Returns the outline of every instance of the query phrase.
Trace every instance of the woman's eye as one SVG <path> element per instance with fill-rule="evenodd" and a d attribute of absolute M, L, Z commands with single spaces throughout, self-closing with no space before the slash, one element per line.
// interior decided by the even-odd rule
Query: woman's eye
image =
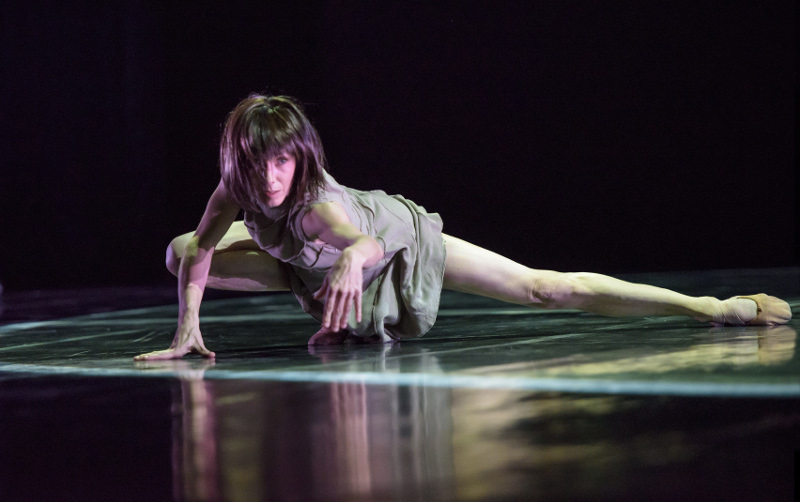
<path fill-rule="evenodd" d="M 287 162 L 288 159 L 285 157 L 278 157 L 276 160 L 276 164 L 279 165 L 281 165 Z"/>

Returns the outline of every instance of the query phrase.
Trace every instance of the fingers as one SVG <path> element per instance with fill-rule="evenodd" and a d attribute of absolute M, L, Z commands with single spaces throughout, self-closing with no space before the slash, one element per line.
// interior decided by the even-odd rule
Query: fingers
<path fill-rule="evenodd" d="M 204 357 L 204 358 L 211 359 L 215 358 L 215 353 L 211 351 L 206 348 L 202 339 L 201 338 L 197 347 L 195 347 L 194 351 Z"/>
<path fill-rule="evenodd" d="M 334 319 L 338 319 L 337 312 L 337 306 L 340 300 L 340 296 L 341 292 L 333 289 L 328 284 L 328 277 L 326 276 L 321 287 L 313 296 L 314 299 L 325 302 L 322 324 L 326 328 L 335 330 L 338 329 L 338 320 L 334 322 Z"/>
<path fill-rule="evenodd" d="M 211 359 L 215 358 L 215 353 L 209 350 L 202 344 L 201 344 L 189 350 L 185 348 L 173 348 L 151 352 L 139 355 L 132 358 L 136 361 L 178 359 L 190 352 L 196 353 L 206 358 Z"/>
<path fill-rule="evenodd" d="M 331 320 L 338 295 L 334 292 L 331 292 L 329 285 L 327 275 L 321 287 L 312 297 L 316 300 L 325 302 L 322 324 L 326 328 L 331 328 Z"/>
<path fill-rule="evenodd" d="M 190 334 L 190 338 L 186 339 L 181 343 L 173 342 L 172 346 L 168 349 L 156 351 L 135 356 L 133 360 L 140 361 L 178 359 L 191 352 L 196 353 L 207 359 L 215 358 L 215 353 L 207 349 L 202 338 L 198 332 Z"/>
<path fill-rule="evenodd" d="M 337 330 L 342 330 L 347 327 L 349 314 L 352 309 L 353 297 L 353 293 L 342 293 L 340 296 L 339 302 L 337 302 L 337 310 L 334 312 L 332 321 L 336 327 Z"/>
<path fill-rule="evenodd" d="M 325 305 L 323 315 L 322 323 L 325 328 L 336 330 L 346 329 L 348 322 L 350 313 L 355 303 L 356 319 L 360 323 L 362 314 L 360 279 L 350 282 L 346 281 L 342 285 L 337 278 L 332 279 L 333 287 L 331 284 L 330 276 L 326 276 L 319 290 L 312 297 L 319 301 L 324 301 Z"/>
<path fill-rule="evenodd" d="M 339 331 L 332 331 L 326 328 L 322 328 L 308 340 L 308 346 L 317 346 L 340 345 L 344 343 L 347 336 L 346 333 Z"/>
<path fill-rule="evenodd" d="M 323 326 L 332 330 L 338 330 L 339 322 L 339 312 L 341 299 L 341 292 L 337 291 L 328 292 L 323 317 Z"/>
<path fill-rule="evenodd" d="M 327 299 L 323 315 L 323 326 L 334 331 L 347 328 L 349 315 L 353 307 L 354 301 L 356 304 L 357 316 L 360 321 L 360 291 L 353 291 L 349 292 L 341 291 L 332 291 L 327 294 Z"/>

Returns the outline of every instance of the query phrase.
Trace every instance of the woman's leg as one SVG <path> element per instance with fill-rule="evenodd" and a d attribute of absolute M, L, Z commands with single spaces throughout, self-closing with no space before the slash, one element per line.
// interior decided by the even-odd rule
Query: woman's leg
<path fill-rule="evenodd" d="M 445 234 L 447 255 L 444 278 L 444 288 L 485 296 L 517 304 L 548 309 L 577 309 L 607 316 L 689 316 L 701 321 L 730 322 L 737 318 L 743 323 L 754 319 L 758 313 L 757 306 L 773 312 L 765 323 L 782 325 L 792 317 L 787 303 L 772 297 L 764 297 L 763 305 L 757 305 L 754 300 L 732 299 L 721 301 L 712 297 L 691 297 L 658 287 L 631 283 L 594 273 L 563 273 L 528 268 L 502 256 Z"/>
<path fill-rule="evenodd" d="M 288 279 L 280 262 L 261 249 L 252 239 L 242 221 L 236 221 L 215 248 L 209 272 L 207 287 L 218 289 L 248 291 L 288 291 L 290 288 Z M 194 232 L 176 237 L 167 248 L 166 257 L 166 266 L 173 275 L 177 275 L 185 247 Z"/>

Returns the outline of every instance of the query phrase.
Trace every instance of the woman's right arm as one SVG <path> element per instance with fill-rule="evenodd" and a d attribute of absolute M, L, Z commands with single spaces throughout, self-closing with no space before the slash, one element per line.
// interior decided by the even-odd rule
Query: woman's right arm
<path fill-rule="evenodd" d="M 221 180 L 208 202 L 205 212 L 195 233 L 187 244 L 181 260 L 178 277 L 179 312 L 178 327 L 170 348 L 136 356 L 134 360 L 154 360 L 179 358 L 188 353 L 196 353 L 211 359 L 216 355 L 205 347 L 199 327 L 199 310 L 207 280 L 213 254 L 216 246 L 228 230 L 238 214 L 240 208 L 230 200 Z"/>

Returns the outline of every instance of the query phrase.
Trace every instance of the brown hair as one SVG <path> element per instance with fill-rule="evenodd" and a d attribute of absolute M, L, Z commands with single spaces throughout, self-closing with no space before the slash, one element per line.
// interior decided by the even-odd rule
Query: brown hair
<path fill-rule="evenodd" d="M 300 104 L 289 96 L 268 96 L 251 94 L 248 98 L 240 102 L 229 115 L 226 121 L 220 144 L 220 169 L 223 182 L 234 202 L 244 209 L 250 211 L 259 211 L 258 201 L 263 197 L 266 175 L 265 170 L 266 160 L 283 152 L 292 154 L 297 162 L 292 188 L 287 198 L 291 206 L 307 197 L 314 198 L 324 184 L 323 173 L 327 165 L 321 141 L 316 130 L 304 113 Z"/>

